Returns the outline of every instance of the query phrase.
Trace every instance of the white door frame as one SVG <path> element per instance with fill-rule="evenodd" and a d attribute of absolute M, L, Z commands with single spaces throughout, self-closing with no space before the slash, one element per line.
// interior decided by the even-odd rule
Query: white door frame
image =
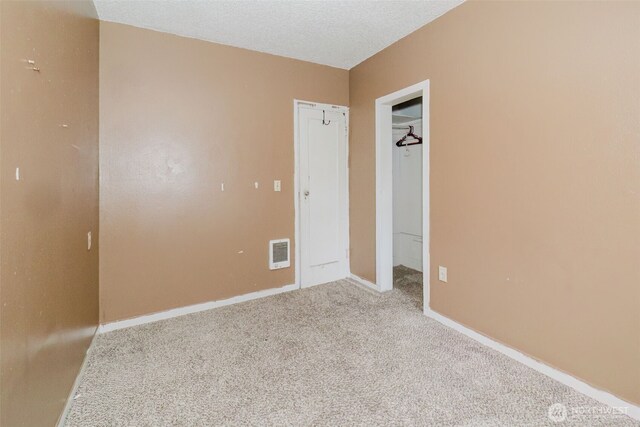
<path fill-rule="evenodd" d="M 422 161 L 423 215 L 423 302 L 423 308 L 425 312 L 429 309 L 430 293 L 430 256 L 429 252 L 430 242 L 430 216 L 429 157 L 430 137 L 429 114 L 429 79 L 377 99 L 375 104 L 376 124 L 376 281 L 378 288 L 381 292 L 393 289 L 393 175 L 392 166 L 393 162 L 392 151 L 394 146 L 392 142 L 392 106 L 422 96 L 423 157 Z"/>
<path fill-rule="evenodd" d="M 299 154 L 300 150 L 299 125 L 299 115 L 298 113 L 300 105 L 304 105 L 305 107 L 320 110 L 327 110 L 341 112 L 345 114 L 346 122 L 345 148 L 346 162 L 347 167 L 345 185 L 346 186 L 347 204 L 346 208 L 349 213 L 349 108 L 345 106 L 341 106 L 326 104 L 294 99 L 293 103 L 294 111 L 294 199 L 295 221 L 294 241 L 295 251 L 295 283 L 298 288 L 302 287 L 301 278 L 300 221 L 300 181 L 299 177 L 300 161 Z M 350 272 L 349 241 L 349 215 L 347 215 L 346 239 L 347 243 L 347 272 Z"/>

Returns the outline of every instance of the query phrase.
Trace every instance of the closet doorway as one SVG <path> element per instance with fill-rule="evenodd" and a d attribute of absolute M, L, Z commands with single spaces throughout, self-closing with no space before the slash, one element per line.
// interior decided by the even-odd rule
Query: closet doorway
<path fill-rule="evenodd" d="M 376 281 L 379 291 L 387 291 L 393 289 L 394 281 L 394 266 L 402 265 L 408 270 L 402 270 L 398 273 L 422 274 L 423 312 L 429 311 L 429 140 L 429 80 L 376 99 Z"/>
<path fill-rule="evenodd" d="M 396 105 L 392 106 L 392 126 L 393 162 L 392 166 L 393 186 L 393 251 L 394 287 L 400 283 L 404 285 L 406 290 L 411 289 L 411 293 L 418 293 L 422 291 L 422 258 L 423 246 L 422 223 L 422 155 L 423 144 L 422 131 L 422 98 L 418 97 Z"/>

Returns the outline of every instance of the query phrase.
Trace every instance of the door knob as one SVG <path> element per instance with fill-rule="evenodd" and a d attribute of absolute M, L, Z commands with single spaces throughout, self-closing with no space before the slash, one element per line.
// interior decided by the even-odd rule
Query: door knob
<path fill-rule="evenodd" d="M 304 193 L 305 198 L 306 196 L 310 196 L 308 195 L 310 194 L 308 190 L 307 189 Z"/>

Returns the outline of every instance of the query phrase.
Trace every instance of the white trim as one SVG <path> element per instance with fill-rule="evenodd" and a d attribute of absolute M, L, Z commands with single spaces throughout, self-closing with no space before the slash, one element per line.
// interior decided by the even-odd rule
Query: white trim
<path fill-rule="evenodd" d="M 132 318 L 100 325 L 98 332 L 100 334 L 130 327 L 154 322 L 181 316 L 239 303 L 287 292 L 299 289 L 295 283 L 278 288 L 272 288 L 232 297 L 227 299 L 207 302 L 178 308 Z"/>
<path fill-rule="evenodd" d="M 430 114 L 429 110 L 430 84 L 429 79 L 377 99 L 375 103 L 376 125 L 376 282 L 379 290 L 384 292 L 393 289 L 393 200 L 392 143 L 392 109 L 393 105 L 421 96 L 423 100 L 423 111 L 421 120 L 423 125 L 423 161 L 422 165 L 423 187 L 423 299 L 424 303 L 423 308 L 426 312 L 429 306 L 430 296 L 430 256 L 429 252 L 430 240 L 430 163 L 429 159 L 430 145 Z"/>
<path fill-rule="evenodd" d="M 358 284 L 363 286 L 376 292 L 380 292 L 380 291 L 377 285 L 371 282 L 356 275 L 351 273 L 350 275 L 350 279 Z"/>
<path fill-rule="evenodd" d="M 561 371 L 494 340 L 465 326 L 441 314 L 429 309 L 425 310 L 425 315 L 477 341 L 482 344 L 507 356 L 514 360 L 523 364 L 587 396 L 604 404 L 614 407 L 628 407 L 627 415 L 636 420 L 640 420 L 640 407 L 634 404 L 621 399 L 610 393 L 596 388 L 573 376 Z"/>
<path fill-rule="evenodd" d="M 64 427 L 66 420 L 71 408 L 82 378 L 86 369 L 90 353 L 93 348 L 95 339 L 98 334 L 99 328 L 96 328 L 92 338 L 90 344 L 85 353 L 84 358 L 68 397 L 66 401 L 65 405 L 56 425 L 56 426 L 60 427 Z"/>
<path fill-rule="evenodd" d="M 346 174 L 346 196 L 347 204 L 346 208 L 349 213 L 349 205 L 350 196 L 349 191 L 349 122 L 349 107 L 327 104 L 295 99 L 293 100 L 294 118 L 294 134 L 293 136 L 294 146 L 294 233 L 295 258 L 294 269 L 295 283 L 301 290 L 302 286 L 301 282 L 300 235 L 300 226 L 299 213 L 300 209 L 299 196 L 300 187 L 298 174 L 299 172 L 299 116 L 298 111 L 301 106 L 312 109 L 325 110 L 332 110 L 345 113 L 345 119 L 346 132 L 345 136 L 346 158 L 347 169 Z M 347 274 L 350 270 L 350 256 L 349 252 L 350 244 L 350 235 L 349 214 L 347 220 L 346 238 L 347 242 Z"/>
<path fill-rule="evenodd" d="M 301 266 L 300 255 L 301 251 L 299 246 L 300 234 L 299 207 L 299 188 L 298 169 L 300 153 L 299 152 L 299 139 L 298 135 L 299 131 L 299 120 L 298 107 L 303 101 L 294 100 L 293 104 L 294 114 L 294 127 L 293 125 L 294 135 L 293 139 L 294 143 L 294 173 L 293 177 L 294 183 L 294 254 L 295 258 L 294 267 L 294 276 L 295 283 L 298 288 L 301 288 L 301 276 L 300 272 Z"/>
<path fill-rule="evenodd" d="M 422 81 L 423 94 L 422 102 L 423 110 L 422 114 L 423 152 L 422 177 L 423 177 L 423 195 L 422 199 L 423 205 L 423 270 L 423 311 L 430 308 L 430 232 L 430 136 L 430 80 Z"/>
<path fill-rule="evenodd" d="M 346 200 L 347 219 L 346 242 L 347 269 L 345 270 L 349 276 L 351 271 L 350 256 L 350 191 L 349 193 L 350 185 L 350 158 L 349 141 L 350 111 L 348 107 L 345 113 L 346 123 L 345 135 L 346 157 Z"/>

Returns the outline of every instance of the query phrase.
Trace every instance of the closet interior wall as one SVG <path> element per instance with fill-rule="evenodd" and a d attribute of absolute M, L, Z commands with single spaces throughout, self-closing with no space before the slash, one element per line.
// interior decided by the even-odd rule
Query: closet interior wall
<path fill-rule="evenodd" d="M 407 134 L 409 126 L 413 126 L 415 134 L 422 136 L 421 102 L 412 100 L 407 102 L 408 106 L 401 105 L 394 107 L 393 115 L 393 139 L 390 143 L 394 145 L 393 152 L 393 259 L 394 266 L 402 265 L 422 272 L 422 247 L 423 243 L 422 228 L 422 152 L 423 148 L 422 144 L 397 147 L 395 143 Z M 408 138 L 407 142 L 411 143 L 412 138 Z"/>

